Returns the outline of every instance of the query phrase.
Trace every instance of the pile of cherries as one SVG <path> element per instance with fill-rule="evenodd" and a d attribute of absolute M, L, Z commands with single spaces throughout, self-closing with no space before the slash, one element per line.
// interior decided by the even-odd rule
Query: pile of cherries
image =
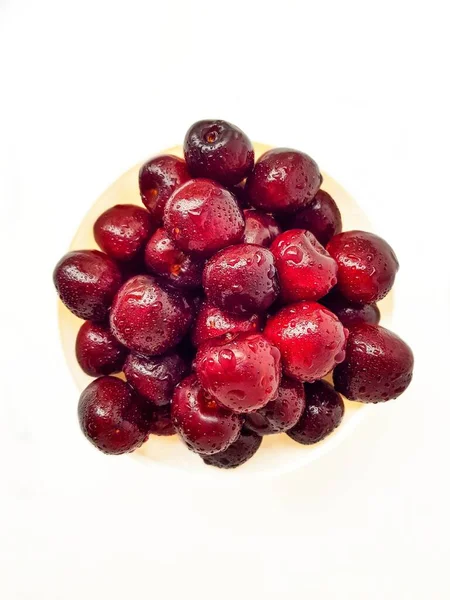
<path fill-rule="evenodd" d="M 82 432 L 98 448 L 109 455 L 130 452 L 142 445 L 150 435 L 180 435 L 190 450 L 199 454 L 208 465 L 229 468 L 239 466 L 256 453 L 264 435 L 284 432 L 299 444 L 314 444 L 330 434 L 341 422 L 345 410 L 341 395 L 353 401 L 375 403 L 396 398 L 410 385 L 414 358 L 406 342 L 378 324 L 381 315 L 376 305 L 392 288 L 399 263 L 391 247 L 376 235 L 362 231 L 342 231 L 341 213 L 332 197 L 320 187 L 323 180 L 316 162 L 303 152 L 284 148 L 271 149 L 255 161 L 251 140 L 236 126 L 221 120 L 203 120 L 191 126 L 184 139 L 184 160 L 172 155 L 156 156 L 140 167 L 139 184 L 143 207 L 127 204 L 114 206 L 99 216 L 93 228 L 99 249 L 68 252 L 55 267 L 54 284 L 65 306 L 84 321 L 76 338 L 76 356 L 83 371 L 96 378 L 81 394 L 78 411 Z M 110 375 L 124 371 L 126 381 Z M 333 386 L 322 378 L 332 373 Z"/>

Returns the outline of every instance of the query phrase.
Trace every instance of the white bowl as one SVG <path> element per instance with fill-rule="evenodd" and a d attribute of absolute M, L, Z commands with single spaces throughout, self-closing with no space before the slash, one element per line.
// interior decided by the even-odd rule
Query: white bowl
<path fill-rule="evenodd" d="M 254 457 L 240 468 L 225 472 L 205 465 L 199 457 L 188 450 L 177 436 L 167 437 L 151 436 L 148 442 L 130 456 L 141 459 L 144 464 L 154 464 L 190 472 L 208 474 L 217 473 L 224 477 L 236 477 L 249 475 L 270 476 L 294 470 L 307 464 L 323 455 L 335 447 L 352 432 L 373 407 L 371 406 L 345 400 L 345 415 L 341 424 L 333 433 L 320 443 L 310 446 L 300 445 L 283 434 L 264 437 L 262 445 Z M 107 209 L 119 203 L 130 203 L 141 205 L 138 184 L 138 175 L 140 163 L 122 175 L 99 197 L 82 221 L 70 247 L 71 250 L 97 248 L 93 235 L 93 225 L 98 216 Z M 93 379 L 82 371 L 77 362 L 74 351 L 76 336 L 82 321 L 74 315 L 59 301 L 59 322 L 63 349 L 68 365 L 76 384 L 81 392 Z M 342 213 L 344 230 L 354 229 L 371 230 L 370 222 L 350 195 L 332 178 L 322 170 L 323 180 L 322 187 L 335 199 Z M 391 293 L 379 304 L 382 324 L 389 327 L 394 303 Z M 256 158 L 271 147 L 255 142 L 254 147 Z M 182 148 L 178 146 L 164 151 L 182 157 Z"/>

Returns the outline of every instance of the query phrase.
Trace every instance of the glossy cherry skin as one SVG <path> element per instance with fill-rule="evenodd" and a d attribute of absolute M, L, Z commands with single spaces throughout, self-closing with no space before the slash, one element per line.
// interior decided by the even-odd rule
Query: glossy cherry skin
<path fill-rule="evenodd" d="M 112 334 L 108 325 L 87 321 L 81 327 L 77 335 L 75 348 L 77 360 L 82 370 L 89 375 L 95 377 L 116 373 L 121 371 L 127 354 L 126 350 L 116 339 Z"/>
<path fill-rule="evenodd" d="M 243 333 L 237 335 L 231 340 L 217 338 L 201 346 L 198 351 L 195 366 L 198 377 L 203 388 L 224 406 L 238 413 L 247 413 L 261 408 L 276 396 L 280 381 L 281 374 L 280 361 L 280 353 L 277 348 L 265 339 L 261 334 Z"/>
<path fill-rule="evenodd" d="M 121 454 L 133 451 L 144 443 L 149 434 L 140 410 L 139 401 L 129 386 L 121 380 L 115 377 L 105 376 L 93 381 L 81 394 L 78 407 L 78 413 L 81 429 L 89 441 L 100 450 L 107 454 Z"/>
<path fill-rule="evenodd" d="M 195 452 L 208 455 L 223 451 L 238 438 L 242 425 L 242 417 L 220 405 L 201 387 L 196 375 L 191 375 L 178 384 L 174 392 L 171 408 L 172 420 L 179 434 L 189 448 Z"/>
<path fill-rule="evenodd" d="M 175 385 L 181 381 L 188 371 L 187 363 L 175 352 L 172 352 L 163 356 L 145 357 L 135 354 L 129 354 L 123 366 L 123 370 L 128 382 L 136 391 L 141 396 L 155 405 L 161 406 L 170 403 Z"/>
<path fill-rule="evenodd" d="M 247 429 L 243 428 L 237 440 L 225 450 L 210 456 L 202 456 L 203 461 L 210 466 L 227 469 L 235 468 L 242 465 L 255 455 L 261 444 L 262 438 L 254 432 Z"/>
<path fill-rule="evenodd" d="M 380 312 L 376 304 L 355 304 L 350 302 L 345 298 L 334 288 L 328 295 L 321 299 L 320 303 L 324 305 L 336 315 L 344 326 L 348 328 L 362 323 L 366 323 L 375 325 L 379 323 L 380 319 Z"/>
<path fill-rule="evenodd" d="M 281 300 L 285 303 L 291 303 L 303 300 L 317 300 L 326 295 L 337 282 L 337 265 L 335 261 L 308 230 L 294 229 L 285 232 L 278 236 L 271 245 L 270 249 L 274 257 L 279 279 L 281 291 Z"/>
<path fill-rule="evenodd" d="M 142 201 L 151 215 L 152 221 L 156 226 L 162 223 L 163 215 L 166 202 L 175 190 L 191 178 L 184 160 L 178 157 L 171 155 L 161 155 L 153 158 L 142 165 L 139 174 L 139 188 Z"/>
<path fill-rule="evenodd" d="M 122 275 L 116 263 L 104 253 L 96 250 L 80 250 L 67 253 L 57 264 L 53 273 L 53 280 L 60 299 L 70 311 L 78 317 L 85 320 L 103 321 L 107 316 L 114 297 L 122 282 Z"/>
<path fill-rule="evenodd" d="M 246 190 L 252 206 L 267 212 L 293 213 L 305 206 L 312 200 L 319 190 L 321 182 L 321 177 L 318 166 L 312 158 L 301 152 L 286 148 L 275 148 L 264 153 L 256 163 L 254 169 L 247 179 L 246 184 Z"/>
<path fill-rule="evenodd" d="M 148 242 L 145 248 L 145 263 L 147 268 L 152 272 L 162 277 L 169 283 L 175 287 L 183 289 L 194 289 L 201 286 L 204 261 L 200 259 L 196 259 L 179 249 L 163 228 L 159 228 L 153 235 Z"/>
<path fill-rule="evenodd" d="M 371 233 L 356 230 L 341 233 L 333 237 L 326 247 L 328 251 L 338 264 L 338 281 L 337 286 L 342 295 L 352 302 L 357 303 L 374 303 L 385 297 L 392 287 L 399 267 L 398 259 L 391 247 L 381 238 Z"/>
<path fill-rule="evenodd" d="M 268 319 L 264 334 L 281 352 L 282 362 L 284 374 L 296 380 L 311 382 L 323 377 L 333 369 L 336 365 L 344 360 L 346 341 L 348 332 L 334 314 L 316 302 L 302 302 L 285 307 L 276 314 Z"/>
<path fill-rule="evenodd" d="M 276 398 L 257 411 L 246 415 L 245 420 L 245 426 L 260 435 L 265 435 L 284 432 L 292 428 L 299 420 L 305 406 L 305 398 L 304 385 L 300 382 L 295 381 L 283 378 L 278 389 Z"/>
<path fill-rule="evenodd" d="M 132 351 L 150 356 L 162 354 L 174 347 L 182 338 L 188 330 L 192 320 L 192 308 L 189 301 L 181 293 L 163 285 L 150 275 L 138 275 L 128 280 L 117 293 L 112 306 L 110 316 L 111 331 L 120 342 Z"/>
<path fill-rule="evenodd" d="M 253 209 L 247 209 L 243 211 L 245 223 L 244 240 L 245 243 L 255 244 L 266 247 L 269 247 L 272 242 L 281 232 L 281 228 L 273 217 L 261 211 Z"/>
<path fill-rule="evenodd" d="M 306 405 L 304 411 L 297 424 L 287 432 L 288 436 L 297 442 L 306 445 L 314 444 L 322 440 L 330 434 L 341 423 L 344 413 L 344 404 L 342 398 L 333 388 L 330 384 L 322 380 L 311 383 L 305 383 Z"/>
<path fill-rule="evenodd" d="M 342 219 L 341 214 L 337 205 L 333 198 L 325 191 L 320 189 L 309 204 L 293 215 L 286 216 L 282 221 L 282 225 L 287 229 L 306 229 L 312 233 L 322 246 L 326 246 L 333 236 L 342 231 Z"/>
<path fill-rule="evenodd" d="M 277 298 L 279 291 L 279 285 L 273 255 L 268 249 L 252 244 L 239 244 L 224 249 L 216 254 L 206 263 L 203 274 L 203 285 L 208 301 L 224 310 L 237 315 L 242 315 L 265 312 Z"/>
<path fill-rule="evenodd" d="M 100 215 L 94 224 L 94 236 L 97 243 L 101 249 L 112 258 L 119 261 L 129 261 L 133 259 L 143 250 L 144 246 L 154 229 L 149 212 L 141 207 L 130 204 L 115 205 Z"/>
<path fill-rule="evenodd" d="M 231 244 L 242 242 L 245 227 L 243 215 L 235 198 L 231 193 L 219 184 L 209 179 L 197 179 L 188 181 L 174 193 L 168 201 L 164 213 L 164 228 L 179 248 L 186 252 L 205 257 L 211 256 L 219 250 Z"/>
<path fill-rule="evenodd" d="M 192 342 L 197 347 L 210 340 L 218 337 L 227 336 L 229 340 L 234 334 L 242 332 L 257 332 L 261 331 L 263 323 L 263 319 L 260 315 L 256 314 L 241 316 L 232 315 L 205 301 L 201 306 L 196 320 L 192 330 Z"/>
<path fill-rule="evenodd" d="M 414 360 L 413 354 L 409 346 L 399 337 L 392 332 L 378 325 L 361 324 L 355 326 L 350 329 L 345 360 L 334 370 L 333 379 L 336 390 L 341 393 L 349 399 L 367 403 L 373 403 L 384 402 L 396 398 L 406 390 L 412 379 Z"/>
<path fill-rule="evenodd" d="M 212 179 L 228 186 L 235 185 L 244 179 L 252 170 L 254 163 L 254 153 L 251 141 L 239 128 L 228 122 L 221 120 L 204 120 L 194 123 L 187 131 L 184 142 L 184 155 L 189 170 L 193 177 L 202 177 Z"/>

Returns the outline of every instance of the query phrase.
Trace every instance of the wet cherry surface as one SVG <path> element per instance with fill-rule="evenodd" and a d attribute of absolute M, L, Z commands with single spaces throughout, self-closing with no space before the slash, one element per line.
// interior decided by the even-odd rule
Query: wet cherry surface
<path fill-rule="evenodd" d="M 121 371 L 127 354 L 126 348 L 120 344 L 111 332 L 108 323 L 98 323 L 87 321 L 80 327 L 77 337 L 75 350 L 78 363 L 84 372 L 91 376 L 98 377 L 102 375 L 107 375 Z"/>
<path fill-rule="evenodd" d="M 333 374 L 333 380 L 336 389 L 349 399 L 370 403 L 384 402 L 396 398 L 405 391 L 411 382 L 414 362 L 412 351 L 402 339 L 392 332 L 378 325 L 361 324 L 350 328 L 345 360 L 335 370 Z"/>
<path fill-rule="evenodd" d="M 237 440 L 230 445 L 226 450 L 209 456 L 202 456 L 203 460 L 207 465 L 219 468 L 230 469 L 240 466 L 252 458 L 259 448 L 263 439 L 254 432 L 247 429 L 243 428 Z"/>
<path fill-rule="evenodd" d="M 333 388 L 330 384 L 325 381 L 320 380 L 313 383 L 305 384 L 306 403 L 304 411 L 298 423 L 292 428 L 287 433 L 292 439 L 302 444 L 308 445 L 316 443 L 322 440 L 330 434 L 340 423 L 344 414 L 344 404 L 342 398 Z"/>
<path fill-rule="evenodd" d="M 207 392 L 225 406 L 238 413 L 245 413 L 259 409 L 271 400 L 275 398 L 280 381 L 281 372 L 280 365 L 280 353 L 277 348 L 265 339 L 261 334 L 241 333 L 230 340 L 222 339 L 216 339 L 201 346 L 198 351 L 196 361 L 196 371 L 201 384 Z"/>
<path fill-rule="evenodd" d="M 337 282 L 337 265 L 335 261 L 308 230 L 294 229 L 283 233 L 276 238 L 270 248 L 274 257 L 281 289 L 281 299 L 283 303 L 291 303 L 303 300 L 317 300 L 326 295 Z"/>
<path fill-rule="evenodd" d="M 232 314 L 242 315 L 265 312 L 273 303 L 279 294 L 279 285 L 273 255 L 268 249 L 252 244 L 239 244 L 227 248 L 219 252 L 206 263 L 203 275 L 203 286 L 209 302 Z"/>
<path fill-rule="evenodd" d="M 380 319 L 380 312 L 376 304 L 356 304 L 349 301 L 344 297 L 334 288 L 329 294 L 320 300 L 320 303 L 324 305 L 336 315 L 344 326 L 344 327 L 349 328 L 357 324 L 366 323 L 375 325 L 379 323 Z"/>
<path fill-rule="evenodd" d="M 172 402 L 172 420 L 179 434 L 191 450 L 199 453 L 208 455 L 223 451 L 238 438 L 242 425 L 242 417 L 221 405 L 207 392 L 201 387 L 196 375 L 191 375 L 185 379 L 176 387 Z"/>
<path fill-rule="evenodd" d="M 285 307 L 276 314 L 268 319 L 264 332 L 265 337 L 280 349 L 284 374 L 296 380 L 312 382 L 323 377 L 333 369 L 336 365 L 344 360 L 345 354 L 346 340 L 348 333 L 336 316 L 328 310 L 316 302 L 302 302 Z"/>
<path fill-rule="evenodd" d="M 260 245 L 265 247 L 269 247 L 273 240 L 281 233 L 281 229 L 274 217 L 256 209 L 245 209 L 243 212 L 245 221 L 244 242 L 247 243 Z"/>

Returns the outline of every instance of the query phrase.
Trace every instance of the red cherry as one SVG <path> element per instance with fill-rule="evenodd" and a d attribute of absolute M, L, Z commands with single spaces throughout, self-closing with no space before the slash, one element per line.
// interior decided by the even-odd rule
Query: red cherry
<path fill-rule="evenodd" d="M 404 341 L 392 332 L 378 325 L 361 324 L 355 326 L 350 329 L 345 360 L 334 370 L 333 379 L 336 390 L 340 392 L 349 399 L 369 403 L 384 402 L 396 398 L 406 390 L 412 379 L 414 359 L 411 349 Z"/>
<path fill-rule="evenodd" d="M 80 366 L 84 372 L 91 376 L 98 377 L 102 375 L 107 375 L 121 371 L 126 357 L 127 351 L 116 339 L 112 334 L 108 325 L 87 321 L 81 327 L 77 335 L 75 348 L 77 360 Z"/>
<path fill-rule="evenodd" d="M 233 314 L 240 315 L 265 312 L 276 299 L 280 290 L 272 253 L 268 249 L 252 244 L 240 244 L 226 248 L 219 252 L 206 263 L 203 275 L 203 285 L 209 302 Z"/>
<path fill-rule="evenodd" d="M 149 275 L 138 275 L 128 280 L 119 291 L 114 300 L 110 315 L 110 324 L 112 332 L 117 339 L 130 350 L 150 356 L 162 354 L 175 347 L 187 332 L 192 320 L 192 307 L 185 296 L 165 286 Z"/>
<path fill-rule="evenodd" d="M 290 303 L 302 300 L 317 300 L 327 294 L 337 281 L 337 265 L 334 260 L 309 231 L 298 229 L 294 229 L 283 233 L 276 238 L 270 249 L 273 253 L 281 287 L 281 298 L 284 303 Z"/>
<path fill-rule="evenodd" d="M 297 442 L 303 444 L 308 445 L 316 443 L 322 440 L 330 434 L 341 422 L 344 414 L 344 404 L 340 395 L 334 390 L 332 386 L 325 381 L 320 380 L 310 384 L 305 383 L 306 404 L 305 409 L 297 424 L 287 432 L 288 436 Z"/>
<path fill-rule="evenodd" d="M 138 256 L 154 229 L 149 212 L 141 207 L 130 204 L 125 204 L 121 205 L 117 205 L 105 211 L 99 216 L 94 225 L 94 236 L 97 243 L 102 250 L 112 258 L 119 261 L 129 261 Z"/>
<path fill-rule="evenodd" d="M 341 233 L 333 237 L 326 247 L 328 251 L 338 264 L 338 290 L 350 301 L 356 303 L 374 303 L 385 297 L 393 285 L 399 265 L 396 255 L 390 246 L 382 238 L 367 232 L 355 230 Z"/>
<path fill-rule="evenodd" d="M 165 205 L 171 194 L 183 184 L 191 178 L 184 160 L 172 155 L 161 155 L 153 158 L 142 165 L 139 174 L 139 187 L 142 201 L 150 213 L 155 224 L 159 226 L 162 222 Z"/>
<path fill-rule="evenodd" d="M 261 408 L 276 396 L 280 380 L 280 354 L 277 348 L 270 343 L 260 334 L 240 333 L 231 340 L 217 338 L 206 344 L 202 345 L 198 351 L 195 366 L 199 380 L 204 389 L 226 407 L 238 413 L 247 413 Z"/>
<path fill-rule="evenodd" d="M 346 341 L 348 333 L 334 314 L 316 302 L 303 302 L 285 307 L 272 317 L 268 319 L 264 334 L 281 352 L 282 363 L 285 375 L 297 380 L 311 382 L 323 377 L 328 373 L 340 362 L 344 361 Z"/>
<path fill-rule="evenodd" d="M 178 384 L 175 390 L 172 402 L 172 420 L 178 432 L 189 448 L 195 452 L 208 455 L 223 451 L 238 438 L 242 425 L 242 418 L 216 402 L 206 391 L 202 389 L 196 375 L 191 375 Z"/>
<path fill-rule="evenodd" d="M 324 305 L 336 315 L 344 326 L 344 327 L 349 328 L 357 324 L 366 323 L 375 325 L 379 323 L 380 319 L 380 312 L 376 304 L 355 304 L 350 302 L 345 298 L 334 288 L 328 295 L 321 299 L 320 303 Z"/>
<path fill-rule="evenodd" d="M 164 227 L 179 248 L 186 252 L 205 257 L 211 256 L 219 250 L 231 244 L 239 243 L 243 238 L 245 226 L 243 216 L 235 197 L 226 189 L 219 184 L 209 179 L 197 179 L 188 181 L 173 194 L 167 203 L 164 214 Z"/>
<path fill-rule="evenodd" d="M 281 232 L 281 228 L 273 217 L 261 211 L 253 209 L 247 209 L 243 211 L 245 223 L 244 240 L 245 243 L 255 244 L 266 247 L 269 247 L 272 242 Z"/>
<path fill-rule="evenodd" d="M 256 163 L 254 169 L 247 179 L 246 184 L 246 190 L 251 203 L 255 207 L 268 212 L 281 212 L 292 213 L 307 205 L 318 192 L 321 182 L 321 176 L 317 165 L 312 158 L 301 152 L 286 148 L 275 148 L 264 153 Z"/>
<path fill-rule="evenodd" d="M 105 376 L 93 381 L 81 394 L 78 407 L 79 422 L 82 430 L 87 439 L 100 450 L 107 454 L 121 454 L 133 451 L 144 443 L 148 436 L 148 430 L 145 426 L 145 420 L 140 409 L 138 399 L 126 383 L 115 377 Z"/>
<path fill-rule="evenodd" d="M 292 428 L 298 421 L 305 407 L 305 397 L 304 386 L 302 383 L 283 378 L 278 389 L 276 398 L 257 411 L 246 415 L 245 420 L 245 426 L 260 435 L 265 435 L 284 432 Z"/>
<path fill-rule="evenodd" d="M 243 428 L 237 440 L 230 445 L 226 450 L 209 456 L 202 456 L 203 460 L 207 465 L 226 469 L 235 468 L 242 465 L 255 455 L 261 444 L 262 438 L 252 431 L 247 430 Z"/>

